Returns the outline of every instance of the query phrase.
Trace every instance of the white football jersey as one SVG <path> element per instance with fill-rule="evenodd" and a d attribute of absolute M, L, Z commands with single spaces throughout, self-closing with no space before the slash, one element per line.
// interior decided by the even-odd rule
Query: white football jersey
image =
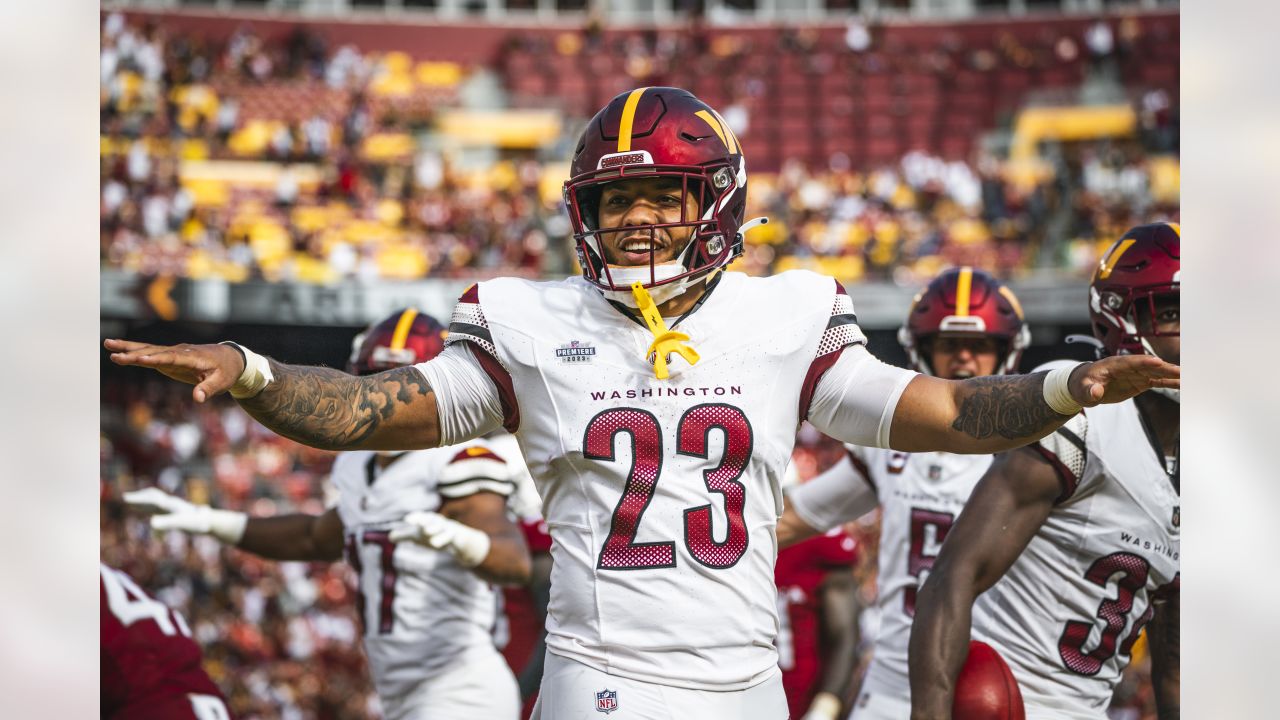
<path fill-rule="evenodd" d="M 495 590 L 448 554 L 410 542 L 392 543 L 388 532 L 412 511 L 437 511 L 445 499 L 460 498 L 485 490 L 508 497 L 514 489 L 508 464 L 485 444 L 477 441 L 454 446 L 404 453 L 384 469 L 377 466 L 378 453 L 363 451 L 344 452 L 336 457 L 330 477 L 339 494 L 338 512 L 344 526 L 347 559 L 358 575 L 358 609 L 364 628 L 364 640 L 372 677 L 383 703 L 408 695 L 419 682 L 443 672 L 475 652 L 494 653 L 491 630 L 495 622 L 497 599 Z"/>
<path fill-rule="evenodd" d="M 1104 718 L 1115 688 L 1141 630 L 1154 614 L 1153 603 L 1163 594 L 1176 592 L 1179 582 L 1180 532 L 1180 498 L 1146 434 L 1133 400 L 1091 408 L 1034 446 L 1057 467 L 1064 481 L 1063 495 L 1027 548 L 998 583 L 977 599 L 973 611 L 973 636 L 994 646 L 1008 663 L 1020 685 L 1029 718 Z"/>
<path fill-rule="evenodd" d="M 791 490 L 786 497 L 800 517 L 813 527 L 822 531 L 857 518 L 879 503 L 882 509 L 878 557 L 877 602 L 880 622 L 866 684 L 874 686 L 874 692 L 909 698 L 908 645 L 918 587 L 924 582 L 946 536 L 977 483 L 992 462 L 992 455 L 962 455 L 943 453 L 912 453 L 847 445 L 848 456 L 825 473 Z"/>
<path fill-rule="evenodd" d="M 639 320 L 625 315 L 582 278 L 538 283 L 511 278 L 484 282 L 465 293 L 456 308 L 447 343 L 468 342 L 502 398 L 505 427 L 515 432 L 542 499 L 554 560 L 547 643 L 550 651 L 607 673 L 643 681 L 704 690 L 731 690 L 749 687 L 778 672 L 774 641 L 778 628 L 773 569 L 777 549 L 774 530 L 781 507 L 780 481 L 789 460 L 798 425 L 808 413 L 818 380 L 846 345 L 865 343 L 848 297 L 832 279 L 799 270 L 765 279 L 725 272 L 703 304 L 672 328 L 688 335 L 701 360 L 692 366 L 673 354 L 669 379 L 658 380 L 646 352 L 655 337 Z M 865 390 L 877 402 L 869 426 L 887 437 L 888 418 L 906 380 L 894 378 L 882 396 Z"/>

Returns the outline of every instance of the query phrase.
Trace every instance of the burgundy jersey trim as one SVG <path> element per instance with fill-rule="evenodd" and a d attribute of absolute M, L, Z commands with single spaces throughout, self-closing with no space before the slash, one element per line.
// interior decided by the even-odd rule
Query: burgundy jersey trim
<path fill-rule="evenodd" d="M 520 414 L 517 398 L 514 390 L 512 378 L 505 368 L 490 354 L 477 344 L 473 342 L 480 351 L 472 353 L 481 366 L 496 386 L 503 409 L 503 426 L 508 432 L 515 433 L 520 425 Z"/>
<path fill-rule="evenodd" d="M 846 453 L 855 470 L 859 473 L 872 489 L 878 495 L 878 488 L 866 463 L 854 453 L 846 450 Z"/>
<path fill-rule="evenodd" d="M 834 365 L 845 348 L 841 347 L 831 352 L 816 358 L 812 363 L 805 377 L 802 387 L 799 403 L 799 415 L 801 420 L 807 420 L 812 399 L 818 383 L 827 370 Z"/>
<path fill-rule="evenodd" d="M 1028 446 L 1042 456 L 1056 471 L 1062 490 L 1054 501 L 1055 505 L 1061 504 L 1070 498 L 1076 491 L 1078 484 L 1078 479 L 1072 471 L 1051 451 L 1037 444 Z"/>

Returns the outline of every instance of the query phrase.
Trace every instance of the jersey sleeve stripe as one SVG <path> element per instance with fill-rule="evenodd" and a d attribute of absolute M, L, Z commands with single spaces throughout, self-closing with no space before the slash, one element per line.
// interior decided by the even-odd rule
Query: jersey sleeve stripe
<path fill-rule="evenodd" d="M 503 411 L 503 427 L 509 432 L 514 433 L 518 430 L 520 423 L 520 411 L 511 376 L 490 352 L 476 352 L 475 356 L 482 368 L 494 383 L 497 388 Z"/>
<path fill-rule="evenodd" d="M 514 493 L 514 485 L 509 482 L 485 478 L 458 482 L 447 485 L 439 485 L 436 490 L 440 496 L 450 499 L 455 499 L 469 496 L 481 492 L 491 492 L 504 497 L 508 497 Z"/>
<path fill-rule="evenodd" d="M 800 419 L 807 420 L 813 395 L 821 378 L 835 363 L 843 352 L 843 345 L 833 351 L 818 357 L 813 361 L 804 379 L 800 395 L 798 410 Z"/>
<path fill-rule="evenodd" d="M 879 491 L 868 466 L 861 458 L 851 451 L 846 451 L 848 458 L 855 469 L 863 478 L 875 493 L 878 495 Z"/>
<path fill-rule="evenodd" d="M 835 327 L 842 325 L 854 324 L 858 323 L 856 314 L 850 313 L 841 313 L 832 315 L 827 325 L 827 330 L 830 330 Z"/>
<path fill-rule="evenodd" d="M 450 339 L 456 335 L 463 337 L 459 339 L 471 339 L 492 345 L 492 336 L 488 329 L 477 325 L 455 321 L 450 323 L 449 328 Z"/>
<path fill-rule="evenodd" d="M 1075 493 L 1078 485 L 1078 479 L 1072 471 L 1051 451 L 1037 444 L 1029 446 L 1043 457 L 1057 472 L 1062 490 L 1054 501 L 1055 505 L 1063 503 Z"/>

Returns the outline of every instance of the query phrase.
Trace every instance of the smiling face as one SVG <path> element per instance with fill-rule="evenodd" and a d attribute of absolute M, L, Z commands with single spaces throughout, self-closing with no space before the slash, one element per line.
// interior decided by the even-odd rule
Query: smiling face
<path fill-rule="evenodd" d="M 612 265 L 626 266 L 649 265 L 651 249 L 654 264 L 671 262 L 683 251 L 693 234 L 692 226 L 650 228 L 646 226 L 696 220 L 699 208 L 694 191 L 684 195 L 680 179 L 672 177 L 648 177 L 613 181 L 603 188 L 598 211 L 599 228 L 624 228 L 616 231 L 598 232 L 606 262 Z"/>
<path fill-rule="evenodd" d="M 937 376 L 943 379 L 965 379 L 995 374 L 999 356 L 998 342 L 993 338 L 978 336 L 951 336 L 941 335 L 933 339 L 930 350 L 930 363 Z"/>

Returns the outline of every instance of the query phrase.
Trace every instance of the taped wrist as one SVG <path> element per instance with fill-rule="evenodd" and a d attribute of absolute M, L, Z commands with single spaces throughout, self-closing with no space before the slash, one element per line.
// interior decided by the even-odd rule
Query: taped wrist
<path fill-rule="evenodd" d="M 244 360 L 244 369 L 239 377 L 229 390 L 232 397 L 238 400 L 251 398 L 259 394 L 274 379 L 267 359 L 232 341 L 225 341 L 221 344 L 231 346 L 240 352 Z"/>
<path fill-rule="evenodd" d="M 1045 377 L 1042 388 L 1044 400 L 1054 411 L 1062 415 L 1073 416 L 1080 412 L 1083 406 L 1076 402 L 1069 391 L 1069 382 L 1071 374 L 1076 368 L 1086 363 L 1079 363 L 1075 365 L 1056 368 L 1050 371 Z"/>
<path fill-rule="evenodd" d="M 243 537 L 246 528 L 248 517 L 246 513 L 212 508 L 206 508 L 205 512 L 208 523 L 209 534 L 226 544 L 237 545 Z"/>
<path fill-rule="evenodd" d="M 481 564 L 488 555 L 491 545 L 491 540 L 488 534 L 480 530 L 458 523 L 455 536 L 446 548 L 458 561 L 464 567 L 473 568 Z"/>

